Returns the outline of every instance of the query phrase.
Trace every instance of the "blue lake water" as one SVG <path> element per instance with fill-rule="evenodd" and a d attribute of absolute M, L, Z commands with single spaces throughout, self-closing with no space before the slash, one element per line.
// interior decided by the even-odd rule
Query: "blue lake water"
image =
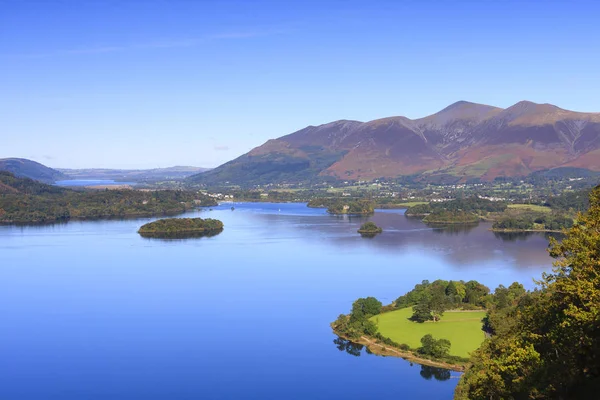
<path fill-rule="evenodd" d="M 57 181 L 54 185 L 60 186 L 73 187 L 96 186 L 102 185 L 103 186 L 128 185 L 135 185 L 135 182 L 122 182 L 111 180 L 101 180 L 95 179 L 97 180 L 65 180 Z"/>
<path fill-rule="evenodd" d="M 77 222 L 46 226 L 0 226 L 0 399 L 103 399 L 392 399 L 405 398 L 450 399 L 459 377 L 458 372 L 432 378 L 431 372 L 397 358 L 383 358 L 337 344 L 328 324 L 347 311 L 355 298 L 373 295 L 388 304 L 424 279 L 476 279 L 492 287 L 520 280 L 531 289 L 533 279 L 551 266 L 544 235 L 496 236 L 485 223 L 470 230 L 447 231 L 431 229 L 397 211 L 382 211 L 369 218 L 384 228 L 384 233 L 373 239 L 362 238 L 355 232 L 364 219 L 329 216 L 322 209 L 311 209 L 302 204 L 257 204 L 228 204 L 187 215 L 222 219 L 226 229 L 216 237 L 182 240 L 143 239 L 135 231 L 150 219 Z"/>

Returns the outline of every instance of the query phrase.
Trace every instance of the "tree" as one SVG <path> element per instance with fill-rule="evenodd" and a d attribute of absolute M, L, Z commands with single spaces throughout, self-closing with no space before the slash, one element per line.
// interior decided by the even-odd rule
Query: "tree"
<path fill-rule="evenodd" d="M 413 307 L 413 315 L 411 316 L 411 320 L 421 323 L 428 321 L 433 319 L 428 299 L 424 298 Z"/>
<path fill-rule="evenodd" d="M 552 273 L 545 273 L 539 282 L 539 290 L 523 296 L 518 301 L 514 312 L 503 317 L 511 321 L 503 326 L 473 354 L 471 366 L 462 377 L 456 391 L 456 399 L 542 398 L 579 399 L 597 398 L 600 388 L 600 187 L 595 187 L 590 196 L 590 207 L 587 213 L 578 216 L 576 225 L 570 228 L 562 242 L 551 240 L 551 256 L 557 259 Z M 514 286 L 511 292 L 518 294 L 521 288 Z"/>
<path fill-rule="evenodd" d="M 451 346 L 451 342 L 446 339 L 441 339 L 437 340 L 430 334 L 425 334 L 421 339 L 421 348 L 418 350 L 423 354 L 432 356 L 436 358 L 442 358 L 448 355 Z"/>
<path fill-rule="evenodd" d="M 382 303 L 373 297 L 369 297 L 365 298 L 360 298 L 353 303 L 351 315 L 352 318 L 359 318 L 363 317 L 368 318 L 377 314 L 381 313 Z"/>

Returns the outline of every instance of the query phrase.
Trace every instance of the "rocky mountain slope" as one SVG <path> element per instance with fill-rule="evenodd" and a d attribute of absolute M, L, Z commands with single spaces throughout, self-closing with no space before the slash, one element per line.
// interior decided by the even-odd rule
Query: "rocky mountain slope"
<path fill-rule="evenodd" d="M 459 101 L 433 115 L 413 120 L 403 117 L 392 117 L 366 122 L 341 120 L 318 126 L 311 126 L 277 139 L 270 140 L 246 154 L 215 169 L 189 178 L 191 182 L 210 184 L 254 184 L 315 182 L 328 179 L 365 180 L 411 176 L 424 180 L 441 181 L 465 181 L 471 179 L 491 180 L 500 176 L 514 177 L 525 176 L 533 172 L 564 167 L 571 167 L 600 171 L 600 113 L 583 113 L 570 111 L 551 105 L 522 101 L 506 109 L 463 101 Z"/>

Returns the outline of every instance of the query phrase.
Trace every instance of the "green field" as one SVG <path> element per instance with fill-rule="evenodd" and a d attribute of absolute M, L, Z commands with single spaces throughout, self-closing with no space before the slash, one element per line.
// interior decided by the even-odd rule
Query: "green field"
<path fill-rule="evenodd" d="M 428 202 L 418 201 L 414 201 L 412 202 L 406 202 L 394 204 L 396 206 L 408 207 L 412 207 L 418 205 L 430 204 Z"/>
<path fill-rule="evenodd" d="M 538 212 L 551 212 L 551 208 L 550 207 L 531 204 L 509 204 L 508 207 L 509 209 L 526 210 Z"/>
<path fill-rule="evenodd" d="M 478 348 L 484 339 L 484 333 L 481 329 L 482 325 L 481 319 L 486 315 L 485 311 L 445 312 L 441 320 L 437 322 L 431 322 L 421 323 L 413 322 L 408 319 L 412 314 L 412 307 L 389 312 L 370 318 L 377 323 L 381 334 L 399 343 L 404 343 L 415 349 L 421 346 L 420 340 L 425 334 L 430 334 L 437 339 L 444 338 L 450 340 L 451 344 L 450 354 L 463 357 L 468 357 L 470 352 Z"/>

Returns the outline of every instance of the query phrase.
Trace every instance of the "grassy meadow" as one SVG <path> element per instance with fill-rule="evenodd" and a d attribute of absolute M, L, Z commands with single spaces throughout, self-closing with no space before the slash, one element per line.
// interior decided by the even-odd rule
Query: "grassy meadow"
<path fill-rule="evenodd" d="M 455 356 L 468 357 L 470 352 L 477 349 L 485 338 L 484 333 L 481 329 L 482 325 L 481 319 L 486 315 L 485 311 L 446 311 L 440 321 L 434 322 L 417 323 L 409 320 L 412 314 L 412 307 L 398 310 L 377 315 L 370 318 L 378 324 L 379 332 L 384 336 L 388 337 L 398 343 L 404 343 L 413 348 L 421 347 L 420 339 L 426 334 L 430 334 L 437 339 L 448 339 L 451 343 L 450 354 Z"/>
<path fill-rule="evenodd" d="M 528 211 L 541 212 L 548 213 L 546 212 L 551 212 L 551 208 L 550 207 L 531 204 L 509 204 L 508 207 L 509 209 L 518 210 Z"/>

